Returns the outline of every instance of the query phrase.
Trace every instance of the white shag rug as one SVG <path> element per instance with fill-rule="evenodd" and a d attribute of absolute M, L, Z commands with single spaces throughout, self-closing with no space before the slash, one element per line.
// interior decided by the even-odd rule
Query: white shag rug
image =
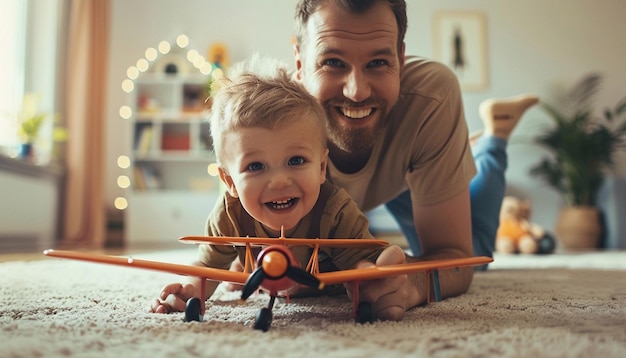
<path fill-rule="evenodd" d="M 282 299 L 277 301 L 271 330 L 266 333 L 251 329 L 256 311 L 267 304 L 267 295 L 254 296 L 242 305 L 238 304 L 239 292 L 227 292 L 222 286 L 209 302 L 204 322 L 184 323 L 182 313 L 166 315 L 146 313 L 149 303 L 166 283 L 181 280 L 180 276 L 157 272 L 43 257 L 34 261 L 13 261 L 0 263 L 0 357 L 272 357 L 403 357 L 622 357 L 626 356 L 626 251 L 581 254 L 538 256 L 497 256 L 489 271 L 476 273 L 471 289 L 464 295 L 410 310 L 402 321 L 355 324 L 351 318 L 351 305 L 346 296 L 294 299 L 288 304 Z M 195 256 L 195 250 L 176 251 L 133 255 L 138 258 L 187 263 Z"/>

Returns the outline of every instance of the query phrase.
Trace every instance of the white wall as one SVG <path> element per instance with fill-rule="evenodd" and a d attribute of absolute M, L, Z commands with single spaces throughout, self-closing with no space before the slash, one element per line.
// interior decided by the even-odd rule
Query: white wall
<path fill-rule="evenodd" d="M 534 0 L 514 1 L 492 0 L 408 0 L 409 29 L 406 37 L 407 53 L 432 57 L 431 18 L 437 10 L 477 10 L 485 12 L 488 23 L 488 54 L 490 83 L 487 91 L 464 94 L 467 121 L 471 131 L 482 128 L 477 112 L 478 104 L 486 98 L 511 96 L 523 92 L 532 92 L 546 98 L 556 84 L 570 84 L 590 71 L 600 71 L 607 77 L 600 95 L 602 105 L 613 105 L 626 94 L 626 70 L 623 65 L 626 54 L 626 23 L 622 20 L 626 11 L 626 0 Z M 117 113 L 126 98 L 119 85 L 126 76 L 126 69 L 142 57 L 146 48 L 155 46 L 162 40 L 173 40 L 180 32 L 190 36 L 192 46 L 203 53 L 213 41 L 226 42 L 230 47 L 231 61 L 239 61 L 255 51 L 293 63 L 290 42 L 295 0 L 239 0 L 229 1 L 207 0 L 113 0 L 109 79 L 109 124 L 107 128 L 107 205 L 111 206 L 115 197 L 123 194 L 123 190 L 116 187 L 116 177 L 124 171 L 116 167 L 116 158 L 127 151 L 127 127 Z M 533 220 L 552 230 L 561 198 L 527 173 L 543 152 L 529 143 L 547 120 L 541 111 L 535 108 L 529 111 L 514 133 L 509 149 L 509 167 L 507 178 L 510 192 L 533 201 Z M 617 169 L 619 177 L 626 177 L 626 155 L 620 155 Z"/>
<path fill-rule="evenodd" d="M 46 168 L 34 167 L 28 163 L 17 162 L 13 159 L 0 157 L 0 197 L 2 201 L 0 208 L 0 253 L 25 252 L 33 252 L 53 247 L 57 238 L 57 219 L 59 191 L 59 172 L 54 168 Z"/>

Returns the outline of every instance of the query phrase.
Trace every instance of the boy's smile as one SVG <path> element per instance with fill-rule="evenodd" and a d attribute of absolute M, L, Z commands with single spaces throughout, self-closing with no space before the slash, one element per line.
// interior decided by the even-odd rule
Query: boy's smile
<path fill-rule="evenodd" d="M 239 198 L 245 210 L 267 229 L 278 231 L 283 227 L 287 230 L 295 227 L 302 218 L 309 213 L 317 201 L 321 184 L 325 181 L 327 157 L 327 151 L 321 138 L 314 134 L 319 132 L 319 126 L 311 118 L 303 117 L 302 119 L 273 129 L 258 127 L 242 128 L 224 134 L 224 148 L 227 148 L 221 168 L 221 177 L 228 187 L 230 194 Z"/>
<path fill-rule="evenodd" d="M 290 198 L 285 200 L 275 201 L 270 202 L 266 204 L 275 210 L 285 210 L 291 208 L 296 203 L 298 199 L 293 197 Z"/>

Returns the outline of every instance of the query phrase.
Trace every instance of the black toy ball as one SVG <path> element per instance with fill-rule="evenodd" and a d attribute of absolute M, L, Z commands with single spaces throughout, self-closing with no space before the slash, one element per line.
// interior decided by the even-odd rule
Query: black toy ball
<path fill-rule="evenodd" d="M 553 253 L 556 247 L 556 241 L 553 236 L 545 232 L 544 236 L 539 239 L 537 243 L 538 244 L 537 253 L 538 254 L 549 254 Z"/>

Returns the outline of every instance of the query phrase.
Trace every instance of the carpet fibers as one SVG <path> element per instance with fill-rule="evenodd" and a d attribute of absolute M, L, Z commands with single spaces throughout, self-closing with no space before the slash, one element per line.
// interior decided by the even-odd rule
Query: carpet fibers
<path fill-rule="evenodd" d="M 506 267 L 506 257 L 498 258 L 490 271 L 476 273 L 470 291 L 464 295 L 410 310 L 402 321 L 356 325 L 351 318 L 351 305 L 346 296 L 292 299 L 290 304 L 279 298 L 274 309 L 274 321 L 269 332 L 265 333 L 251 329 L 257 310 L 267 304 L 268 295 L 255 295 L 243 304 L 238 303 L 239 292 L 228 292 L 221 286 L 208 303 L 204 322 L 183 323 L 183 313 L 165 315 L 146 313 L 149 302 L 155 298 L 164 284 L 180 280 L 180 276 L 157 272 L 50 258 L 31 261 L 12 261 L 0 263 L 0 357 L 190 357 L 273 356 L 290 357 L 315 356 L 338 357 L 471 357 L 486 356 L 511 357 L 626 357 L 626 272 L 622 267 L 626 259 L 626 253 L 616 253 L 599 260 L 605 264 L 590 268 L 543 264 L 537 268 Z M 189 262 L 193 256 L 192 251 L 176 251 L 139 255 L 134 257 L 174 262 Z M 589 261 L 582 255 L 571 261 Z"/>

